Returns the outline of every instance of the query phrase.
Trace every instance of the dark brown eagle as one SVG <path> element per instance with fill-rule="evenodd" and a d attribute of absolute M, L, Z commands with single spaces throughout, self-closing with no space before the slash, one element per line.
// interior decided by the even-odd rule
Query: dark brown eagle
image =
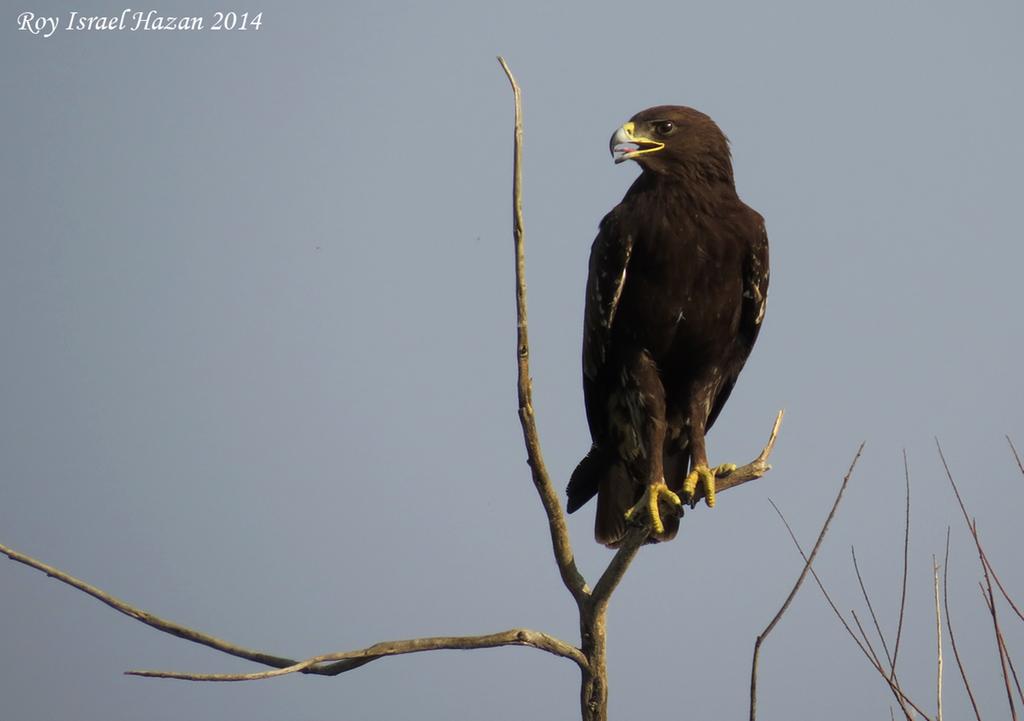
<path fill-rule="evenodd" d="M 572 475 L 567 489 L 569 514 L 597 495 L 596 540 L 613 547 L 622 541 L 628 519 L 646 512 L 650 516 L 651 540 L 668 541 L 677 533 L 683 501 L 693 505 L 702 495 L 709 507 L 715 504 L 715 478 L 736 468 L 731 464 L 709 467 L 704 437 L 720 413 L 755 342 L 764 315 L 769 276 L 768 241 L 762 216 L 742 202 L 736 192 L 727 138 L 709 116 L 688 107 L 658 106 L 640 112 L 616 131 L 609 144 L 616 163 L 634 159 L 643 170 L 619 204 L 604 217 L 590 255 L 583 338 L 583 382 L 587 417 L 593 445 Z"/>

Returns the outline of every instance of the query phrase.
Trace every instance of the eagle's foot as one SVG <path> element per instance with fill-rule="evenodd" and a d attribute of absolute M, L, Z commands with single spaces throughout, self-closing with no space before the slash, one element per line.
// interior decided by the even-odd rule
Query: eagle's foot
<path fill-rule="evenodd" d="M 696 505 L 698 483 L 702 485 L 703 496 L 708 507 L 715 507 L 716 477 L 727 475 L 737 469 L 736 464 L 726 463 L 712 468 L 702 465 L 695 466 L 684 480 L 682 490 L 683 497 L 692 507 Z"/>
<path fill-rule="evenodd" d="M 651 522 L 651 532 L 656 535 L 664 533 L 665 528 L 661 516 L 660 503 L 665 502 L 678 515 L 682 509 L 682 502 L 679 496 L 668 488 L 663 479 L 647 486 L 646 490 L 640 500 L 632 507 L 626 511 L 625 516 L 628 521 L 642 517 L 645 510 Z"/>

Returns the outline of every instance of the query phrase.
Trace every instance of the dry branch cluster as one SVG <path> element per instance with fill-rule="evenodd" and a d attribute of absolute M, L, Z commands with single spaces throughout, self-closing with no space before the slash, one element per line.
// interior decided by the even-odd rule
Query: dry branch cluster
<path fill-rule="evenodd" d="M 910 697 L 900 680 L 897 669 L 905 620 L 910 529 L 910 477 L 906 454 L 904 454 L 904 470 L 906 493 L 902 578 L 899 613 L 895 636 L 890 645 L 883 631 L 859 567 L 855 550 L 851 548 L 852 565 L 874 633 L 875 642 L 856 611 L 850 611 L 850 620 L 842 613 L 811 565 L 817 545 L 809 558 L 805 555 L 790 526 L 777 507 L 778 512 L 800 554 L 805 560 L 805 572 L 810 571 L 837 619 L 892 693 L 897 706 L 907 721 L 941 721 L 943 716 L 943 621 L 961 681 L 977 721 L 982 721 L 981 712 L 964 663 L 958 648 L 950 611 L 948 591 L 950 532 L 948 527 L 942 565 L 932 556 L 936 654 L 935 669 L 935 712 L 929 713 Z M 979 557 L 982 577 L 979 587 L 993 627 L 995 649 L 1004 684 L 1010 716 L 1014 721 L 1018 720 L 1017 703 L 1024 705 L 1024 692 L 1003 634 L 998 609 L 999 598 L 1024 623 L 1024 615 L 1002 584 L 985 551 L 979 536 L 976 522 L 970 515 L 940 446 L 936 441 L 939 457 Z M 752 679 L 751 721 L 754 719 L 757 653 L 760 636 L 755 646 L 754 675 Z M 1024 466 L 1011 440 L 1006 437 L 1020 471 L 1024 476 Z M 845 478 L 835 503 L 841 498 L 846 483 Z"/>

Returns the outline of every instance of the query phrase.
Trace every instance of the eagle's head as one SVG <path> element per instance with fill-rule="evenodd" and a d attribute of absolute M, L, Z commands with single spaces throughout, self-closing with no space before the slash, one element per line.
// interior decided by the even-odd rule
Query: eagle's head
<path fill-rule="evenodd" d="M 653 107 L 639 112 L 615 132 L 610 141 L 610 150 L 617 163 L 633 159 L 646 171 L 662 175 L 681 175 L 709 180 L 714 179 L 732 180 L 731 158 L 727 138 L 715 122 L 707 115 L 689 107 L 664 105 Z"/>

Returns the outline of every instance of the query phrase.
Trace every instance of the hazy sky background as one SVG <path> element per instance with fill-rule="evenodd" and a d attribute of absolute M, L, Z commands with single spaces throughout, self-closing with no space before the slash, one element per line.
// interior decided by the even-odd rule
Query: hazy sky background
<path fill-rule="evenodd" d="M 712 463 L 749 461 L 762 446 L 777 408 L 788 411 L 770 475 L 688 515 L 676 542 L 643 550 L 611 604 L 609 629 L 612 718 L 745 718 L 751 646 L 790 588 L 801 564 L 767 499 L 772 496 L 809 544 L 860 441 L 868 445 L 818 566 L 842 608 L 862 608 L 848 556 L 854 544 L 887 632 L 895 631 L 902 538 L 903 448 L 909 456 L 914 498 L 904 684 L 925 708 L 934 708 L 931 564 L 952 524 L 951 601 L 958 638 L 986 717 L 1006 717 L 1005 697 L 977 584 L 978 565 L 934 450 L 938 435 L 1006 587 L 1024 599 L 1020 520 L 1024 487 L 1003 434 L 1022 445 L 1021 321 L 1024 8 L 1019 2 L 351 3 L 224 5 L 166 1 L 152 7 L 164 15 L 263 10 L 259 32 L 58 32 L 48 40 L 17 31 L 17 14 L 119 14 L 123 5 L 6 2 L 0 18 L 0 333 L 0 541 L 56 565 L 147 610 L 246 646 L 299 657 L 420 635 L 485 633 L 522 625 L 578 642 L 575 610 L 553 567 L 544 518 L 528 475 L 515 408 L 513 261 L 510 225 L 512 97 L 494 55 L 506 56 L 524 89 L 527 257 L 536 406 L 547 462 L 560 487 L 589 445 L 580 386 L 579 346 L 587 255 L 600 218 L 620 199 L 638 169 L 613 165 L 606 146 L 611 132 L 634 113 L 656 103 L 690 104 L 714 116 L 732 140 L 739 194 L 766 217 L 772 251 L 771 299 L 759 344 L 708 444 Z M 293 677 L 257 683 L 204 685 L 123 677 L 130 667 L 227 673 L 256 667 L 151 630 L 32 570 L 0 562 L 0 702 L 4 719 L 567 719 L 578 715 L 578 672 L 571 663 L 525 648 L 387 659 L 334 679 Z M 810 585 L 763 648 L 760 706 L 762 718 L 888 719 L 891 697 Z M 570 518 L 577 559 L 591 583 L 611 555 L 592 541 L 592 506 Z M 946 715 L 970 714 L 949 656 Z M 1005 630 L 1021 664 L 1024 632 L 1007 617 Z"/>

